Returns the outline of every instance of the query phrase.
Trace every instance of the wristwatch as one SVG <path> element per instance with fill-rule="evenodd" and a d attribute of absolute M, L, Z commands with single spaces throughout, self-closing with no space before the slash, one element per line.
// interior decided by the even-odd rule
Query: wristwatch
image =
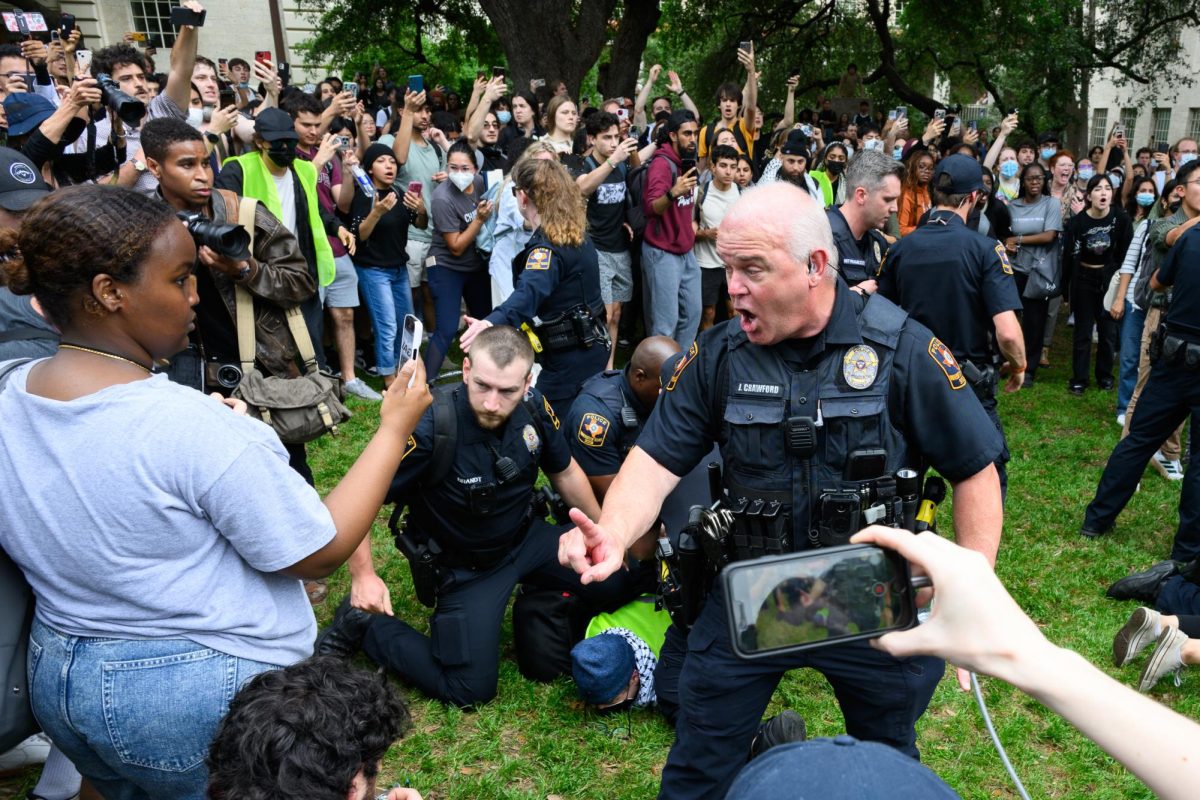
<path fill-rule="evenodd" d="M 234 280 L 240 282 L 245 281 L 250 276 L 252 269 L 249 261 L 246 261 L 244 266 L 240 268 L 236 275 L 234 276 Z"/>
<path fill-rule="evenodd" d="M 208 141 L 213 144 L 218 144 L 220 140 L 220 136 L 211 132 L 206 132 L 205 136 Z"/>

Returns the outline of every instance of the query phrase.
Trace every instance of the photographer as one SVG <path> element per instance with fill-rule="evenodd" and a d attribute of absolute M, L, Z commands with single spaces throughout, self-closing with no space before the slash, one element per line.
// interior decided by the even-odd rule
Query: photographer
<path fill-rule="evenodd" d="M 145 54 L 124 42 L 95 51 L 91 67 L 92 76 L 107 75 L 120 91 L 131 98 L 145 104 L 145 116 L 135 125 L 127 125 L 126 138 L 128 151 L 132 156 L 118 170 L 118 185 L 131 187 L 144 194 L 153 194 L 155 181 L 148 171 L 141 151 L 139 127 L 154 118 L 169 117 L 186 120 L 191 80 L 197 52 L 198 32 L 194 26 L 186 25 L 180 27 L 170 54 L 170 69 L 166 84 L 160 93 L 152 97 L 147 82 L 151 70 Z M 183 0 L 182 6 L 196 12 L 203 12 L 205 8 L 196 0 Z M 111 108 L 116 100 L 112 88 L 107 88 L 105 101 Z"/>
<path fill-rule="evenodd" d="M 254 296 L 255 316 L 256 365 L 266 374 L 293 377 L 300 374 L 296 364 L 297 351 L 284 317 L 285 310 L 313 297 L 317 290 L 294 236 L 260 203 L 256 205 L 253 251 L 247 259 L 235 259 L 204 244 L 198 247 L 196 326 L 192 339 L 201 346 L 205 363 L 204 390 L 229 396 L 240 378 L 229 371 L 239 363 L 235 286 L 242 285 Z M 158 182 L 162 199 L 178 211 L 199 214 L 216 225 L 238 222 L 237 196 L 230 192 L 213 192 L 213 175 L 202 135 L 184 121 L 166 118 L 149 122 L 142 131 L 148 169 Z M 294 468 L 308 480 L 312 476 L 305 462 L 304 445 L 285 445 Z"/>

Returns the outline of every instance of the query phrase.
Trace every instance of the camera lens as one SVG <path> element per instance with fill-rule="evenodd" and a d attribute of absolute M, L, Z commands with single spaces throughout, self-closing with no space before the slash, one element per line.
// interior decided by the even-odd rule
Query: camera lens
<path fill-rule="evenodd" d="M 217 372 L 217 380 L 218 384 L 227 389 L 234 389 L 239 385 L 243 375 L 242 371 L 238 366 L 229 364 L 220 366 Z"/>

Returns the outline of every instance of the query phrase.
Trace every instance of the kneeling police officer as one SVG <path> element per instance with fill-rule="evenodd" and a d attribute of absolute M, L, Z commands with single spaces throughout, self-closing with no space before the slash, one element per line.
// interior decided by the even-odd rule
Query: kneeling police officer
<path fill-rule="evenodd" d="M 746 192 L 729 210 L 721 225 L 717 249 L 729 272 L 729 293 L 739 317 L 706 331 L 677 366 L 646 427 L 609 490 L 599 521 L 576 509 L 570 514 L 578 526 L 561 537 L 560 560 L 579 571 L 585 584 L 605 580 L 619 568 L 626 546 L 645 530 L 663 497 L 717 442 L 723 457 L 725 501 L 733 519 L 732 533 L 721 542 L 729 561 L 841 543 L 869 521 L 898 524 L 899 517 L 873 515 L 880 507 L 896 509 L 894 476 L 902 469 L 932 465 L 954 486 L 955 531 L 959 542 L 995 560 L 1002 524 L 1001 492 L 993 463 L 1003 444 L 975 395 L 965 388 L 958 365 L 926 329 L 885 298 L 858 299 L 836 274 L 836 251 L 829 226 L 819 206 L 794 186 L 777 183 Z M 692 628 L 681 679 L 677 737 L 664 769 L 660 798 L 724 797 L 781 676 L 789 669 L 811 665 L 832 683 L 851 736 L 887 743 L 915 758 L 915 726 L 945 669 L 942 661 L 927 657 L 897 659 L 858 642 L 743 661 L 733 655 L 722 590 L 717 581 Z M 862 497 L 861 505 L 847 506 L 845 497 Z"/>
<path fill-rule="evenodd" d="M 462 707 L 492 700 L 497 689 L 500 630 L 507 602 L 518 581 L 576 592 L 604 610 L 613 610 L 634 596 L 622 577 L 612 586 L 582 587 L 578 576 L 555 561 L 560 528 L 545 523 L 535 505 L 534 486 L 540 466 L 567 504 L 597 513 L 598 506 L 588 481 L 571 456 L 551 404 L 530 387 L 533 352 L 525 335 L 510 326 L 495 326 L 479 334 L 471 354 L 463 363 L 463 383 L 440 393 L 415 430 L 388 495 L 388 501 L 409 506 L 403 529 L 397 530 L 397 544 L 409 559 L 418 598 L 434 609 L 428 637 L 393 616 L 388 588 L 373 570 L 369 539 L 350 557 L 351 593 L 317 643 L 317 654 L 348 656 L 361 646 L 367 656 L 432 697 Z"/>

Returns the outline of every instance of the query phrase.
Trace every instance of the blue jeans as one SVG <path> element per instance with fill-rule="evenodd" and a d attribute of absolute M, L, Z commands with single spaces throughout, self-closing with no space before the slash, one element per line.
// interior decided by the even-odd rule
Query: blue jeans
<path fill-rule="evenodd" d="M 207 777 L 205 759 L 219 723 L 238 689 L 251 678 L 278 666 L 237 658 L 182 639 L 131 640 L 66 636 L 35 619 L 31 631 L 28 658 L 30 697 L 36 718 L 50 738 L 107 800 L 204 800 Z"/>
<path fill-rule="evenodd" d="M 479 319 L 485 316 L 492 310 L 490 280 L 488 272 L 482 269 L 466 272 L 456 270 L 441 266 L 428 267 L 427 276 L 435 307 L 436 327 L 431 336 L 425 357 L 426 376 L 431 381 L 435 380 L 459 327 L 461 303 L 465 301 L 469 316 Z"/>
<path fill-rule="evenodd" d="M 359 278 L 359 285 L 371 315 L 375 341 L 376 367 L 379 375 L 395 375 L 398 366 L 400 338 L 398 334 L 399 323 L 405 315 L 412 313 L 412 300 L 406 267 L 390 268 L 356 267 Z"/>
<path fill-rule="evenodd" d="M 1141 339 L 1145 318 L 1145 312 L 1126 301 L 1125 308 L 1126 310 L 1121 322 L 1118 390 L 1116 411 L 1118 415 L 1125 414 L 1137 382 Z"/>
<path fill-rule="evenodd" d="M 646 334 L 672 337 L 686 351 L 698 333 L 701 313 L 701 279 L 699 266 L 692 251 L 681 255 L 670 253 L 643 242 L 642 255 L 643 291 L 650 327 Z"/>

